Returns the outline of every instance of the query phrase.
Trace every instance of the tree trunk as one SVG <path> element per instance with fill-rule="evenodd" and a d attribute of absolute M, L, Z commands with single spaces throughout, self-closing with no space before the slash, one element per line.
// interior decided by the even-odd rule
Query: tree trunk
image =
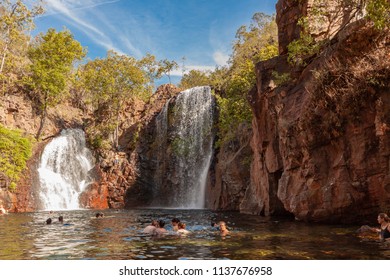
<path fill-rule="evenodd" d="M 2 60 L 0 68 L 0 73 L 4 72 L 3 71 L 4 66 L 5 62 L 6 54 L 8 47 L 8 45 L 6 44 L 3 51 Z"/>
<path fill-rule="evenodd" d="M 37 141 L 39 139 L 41 134 L 46 120 L 47 110 L 47 93 L 45 93 L 44 103 L 43 106 L 43 111 L 42 109 L 40 124 L 36 137 Z"/>
<path fill-rule="evenodd" d="M 40 124 L 36 137 L 36 141 L 37 140 L 39 139 L 43 129 L 45 123 L 47 111 L 46 108 L 45 108 L 42 113 L 41 117 Z"/>

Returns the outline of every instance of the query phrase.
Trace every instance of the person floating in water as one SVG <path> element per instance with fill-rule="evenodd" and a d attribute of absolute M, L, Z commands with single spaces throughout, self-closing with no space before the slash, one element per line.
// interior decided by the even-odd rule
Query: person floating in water
<path fill-rule="evenodd" d="M 219 225 L 215 222 L 211 222 L 211 230 L 216 231 L 220 231 Z"/>
<path fill-rule="evenodd" d="M 158 222 L 158 226 L 156 227 L 154 232 L 152 233 L 157 235 L 166 234 L 167 232 L 167 230 L 163 227 L 165 226 L 165 222 L 163 220 L 159 220 Z"/>
<path fill-rule="evenodd" d="M 158 222 L 156 220 L 152 220 L 151 224 L 145 227 L 145 230 L 144 228 L 143 233 L 150 234 L 154 234 L 158 226 Z"/>
<path fill-rule="evenodd" d="M 52 219 L 50 218 L 49 217 L 46 221 L 46 225 L 47 223 L 48 225 L 52 223 Z"/>
<path fill-rule="evenodd" d="M 103 218 L 104 216 L 104 214 L 100 212 L 98 214 L 97 212 L 95 216 L 97 217 L 95 218 Z"/>
<path fill-rule="evenodd" d="M 383 213 L 379 213 L 377 219 L 378 224 L 379 222 L 380 228 L 376 228 L 365 225 L 360 228 L 359 228 L 358 232 L 360 233 L 364 233 L 369 232 L 379 233 L 379 237 L 381 241 L 390 241 L 390 219 L 387 214 Z"/>
<path fill-rule="evenodd" d="M 59 223 L 63 223 L 64 222 L 63 217 L 64 216 L 59 216 L 58 219 Z"/>
<path fill-rule="evenodd" d="M 173 218 L 171 221 L 172 226 L 172 230 L 174 231 L 178 231 L 179 228 L 178 227 L 179 222 L 180 224 L 180 220 L 177 218 Z"/>
<path fill-rule="evenodd" d="M 383 213 L 379 213 L 381 214 L 378 214 L 377 220 L 380 225 L 380 228 L 373 228 L 371 229 L 375 232 L 378 232 L 380 235 L 380 240 L 383 241 L 390 241 L 390 219 L 387 214 Z"/>
<path fill-rule="evenodd" d="M 190 233 L 190 231 L 186 230 L 186 224 L 181 222 L 178 224 L 178 228 L 177 233 L 181 234 L 182 235 L 186 235 Z"/>
<path fill-rule="evenodd" d="M 225 236 L 230 234 L 230 232 L 227 228 L 226 223 L 224 221 L 220 221 L 219 223 L 220 233 L 221 236 Z"/>

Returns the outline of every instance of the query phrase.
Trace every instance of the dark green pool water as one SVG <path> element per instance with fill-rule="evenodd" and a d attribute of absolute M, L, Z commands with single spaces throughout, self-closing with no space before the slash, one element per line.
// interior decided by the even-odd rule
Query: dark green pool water
<path fill-rule="evenodd" d="M 279 220 L 230 212 L 225 213 L 195 210 L 139 209 L 135 210 L 104 210 L 105 218 L 95 219 L 96 211 L 86 210 L 57 212 L 53 213 L 45 212 L 10 214 L 0 216 L 0 260 L 69 259 L 102 259 L 106 260 L 135 259 L 173 260 L 178 259 L 237 259 L 241 260 L 266 259 L 390 259 L 390 246 L 385 243 L 359 237 L 355 232 L 358 226 L 347 226 L 307 224 L 289 220 Z M 163 219 L 168 223 L 174 216 L 185 222 L 191 234 L 186 237 L 181 237 L 172 233 L 161 237 L 148 236 L 142 233 L 143 228 L 153 219 Z M 230 236 L 222 237 L 210 228 L 211 221 L 225 220 L 231 232 Z M 57 223 L 58 215 L 64 215 L 64 224 Z M 45 220 L 49 217 L 53 218 L 54 224 L 46 225 Z"/>

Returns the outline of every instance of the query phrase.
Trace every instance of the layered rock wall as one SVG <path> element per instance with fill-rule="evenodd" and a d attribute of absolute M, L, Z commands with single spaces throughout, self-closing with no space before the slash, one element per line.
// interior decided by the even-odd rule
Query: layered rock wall
<path fill-rule="evenodd" d="M 293 69 L 288 65 L 283 55 L 257 65 L 257 90 L 250 95 L 250 101 L 254 113 L 252 146 L 254 158 L 251 168 L 251 183 L 240 209 L 244 212 L 269 215 L 276 213 L 283 208 L 294 215 L 297 219 L 309 221 L 344 222 L 361 222 L 367 220 L 374 220 L 378 212 L 388 212 L 390 208 L 390 128 L 390 104 L 389 100 L 390 68 L 389 60 L 390 40 L 388 32 L 379 32 L 366 20 L 359 20 L 345 26 L 337 33 L 330 44 L 323 49 L 319 56 L 310 62 L 305 68 Z M 278 8 L 289 4 L 289 13 L 284 12 L 286 19 L 278 9 L 278 21 L 280 29 L 291 24 L 291 14 L 301 9 L 291 1 L 278 1 Z M 290 81 L 286 84 L 276 87 L 272 71 L 283 73 L 290 72 Z M 288 31 L 281 42 L 282 54 L 286 49 L 286 45 L 297 36 Z"/>

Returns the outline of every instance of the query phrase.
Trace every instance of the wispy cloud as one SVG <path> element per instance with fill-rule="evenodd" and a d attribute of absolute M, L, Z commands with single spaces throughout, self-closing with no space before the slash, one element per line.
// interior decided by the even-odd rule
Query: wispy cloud
<path fill-rule="evenodd" d="M 190 65 L 186 65 L 183 70 L 183 67 L 179 67 L 179 68 L 171 72 L 171 75 L 174 76 L 182 76 L 192 70 L 198 70 L 204 72 L 216 70 L 214 66 Z"/>
<path fill-rule="evenodd" d="M 113 1 L 89 0 L 85 1 L 75 0 L 46 0 L 49 10 L 49 15 L 55 16 L 55 15 L 60 14 L 65 17 L 66 17 L 68 22 L 85 34 L 94 42 L 107 50 L 111 49 L 121 54 L 130 53 L 137 56 L 140 56 L 141 52 L 122 34 L 118 28 L 115 29 L 115 38 L 120 40 L 122 43 L 114 43 L 112 39 L 104 32 L 109 25 L 109 21 L 103 17 L 99 17 L 99 21 L 93 12 L 93 8 L 99 6 L 119 2 L 119 0 Z M 88 9 L 88 12 L 81 11 Z"/>
<path fill-rule="evenodd" d="M 229 55 L 226 54 L 221 51 L 215 51 L 213 54 L 213 58 L 216 64 L 220 66 L 224 66 L 227 65 L 229 59 Z"/>

